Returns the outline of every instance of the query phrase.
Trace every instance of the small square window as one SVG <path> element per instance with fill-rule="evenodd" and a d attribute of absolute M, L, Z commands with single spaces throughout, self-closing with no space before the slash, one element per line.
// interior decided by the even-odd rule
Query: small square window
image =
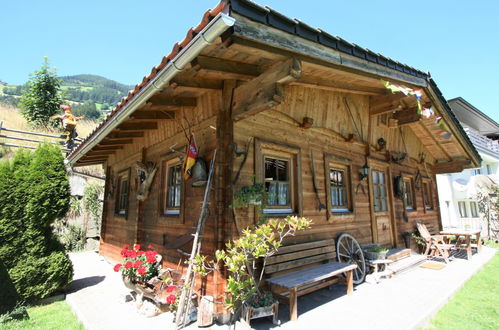
<path fill-rule="evenodd" d="M 117 215 L 126 217 L 128 212 L 128 208 L 129 194 L 130 185 L 129 170 L 119 172 L 117 179 L 118 180 L 117 185 L 117 191 L 115 203 L 115 212 Z"/>

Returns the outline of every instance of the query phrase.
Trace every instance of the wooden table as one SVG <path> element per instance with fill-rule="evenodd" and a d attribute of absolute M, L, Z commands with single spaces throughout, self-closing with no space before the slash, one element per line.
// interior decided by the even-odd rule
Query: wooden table
<path fill-rule="evenodd" d="M 477 249 L 477 252 L 480 252 L 481 248 L 480 234 L 481 230 L 460 230 L 456 229 L 456 230 L 451 229 L 449 230 L 445 230 L 440 232 L 440 234 L 445 235 L 453 235 L 457 237 L 456 248 L 458 249 L 462 249 L 467 251 L 467 260 L 471 259 L 472 253 L 472 249 L 471 236 L 476 235 L 476 239 L 477 243 L 476 245 Z M 464 237 L 465 242 L 462 244 L 459 243 L 461 237 Z"/>

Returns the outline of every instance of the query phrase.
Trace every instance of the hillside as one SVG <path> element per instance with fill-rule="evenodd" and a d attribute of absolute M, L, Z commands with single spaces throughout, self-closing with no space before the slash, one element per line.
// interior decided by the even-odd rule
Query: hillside
<path fill-rule="evenodd" d="M 80 115 L 84 115 L 90 119 L 96 119 L 102 116 L 103 111 L 111 110 L 120 99 L 127 94 L 132 87 L 100 76 L 88 74 L 59 77 L 62 81 L 61 86 L 65 102 L 72 104 L 75 114 Z M 25 85 L 0 84 L 0 102 L 12 105 L 17 107 Z"/>

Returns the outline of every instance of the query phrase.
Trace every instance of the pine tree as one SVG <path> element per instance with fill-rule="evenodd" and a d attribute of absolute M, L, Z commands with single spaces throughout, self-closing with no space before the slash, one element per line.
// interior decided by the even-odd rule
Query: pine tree
<path fill-rule="evenodd" d="M 48 58 L 44 57 L 44 62 L 40 70 L 33 73 L 27 83 L 28 88 L 23 92 L 20 103 L 22 113 L 28 122 L 37 126 L 48 126 L 50 117 L 51 116 L 58 112 L 59 106 L 62 102 L 60 88 L 61 80 L 57 78 L 55 68 L 50 68 L 49 65 Z"/>

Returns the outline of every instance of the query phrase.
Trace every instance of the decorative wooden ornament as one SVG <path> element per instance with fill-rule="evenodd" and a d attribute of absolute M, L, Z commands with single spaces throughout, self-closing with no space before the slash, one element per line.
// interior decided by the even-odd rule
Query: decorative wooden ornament
<path fill-rule="evenodd" d="M 151 162 L 144 163 L 140 162 L 136 162 L 135 167 L 137 172 L 137 176 L 139 180 L 137 189 L 137 193 L 136 195 L 138 200 L 143 201 L 147 199 L 152 181 L 153 181 L 157 168 L 155 164 Z"/>

